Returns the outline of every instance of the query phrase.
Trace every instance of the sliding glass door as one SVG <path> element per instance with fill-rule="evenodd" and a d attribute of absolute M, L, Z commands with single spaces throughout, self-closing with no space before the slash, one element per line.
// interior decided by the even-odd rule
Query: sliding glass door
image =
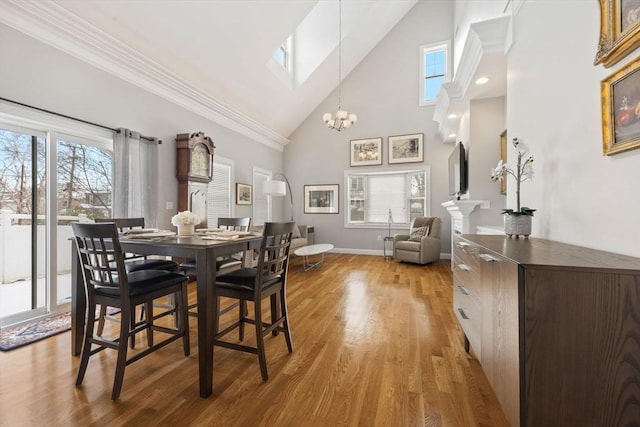
<path fill-rule="evenodd" d="M 46 313 L 46 286 L 45 273 L 47 252 L 45 231 L 47 215 L 46 204 L 46 162 L 45 135 L 39 132 L 0 129 L 0 321 L 38 316 Z"/>
<path fill-rule="evenodd" d="M 71 222 L 89 221 L 97 217 L 111 217 L 112 185 L 112 140 L 104 134 L 93 139 L 84 132 L 82 136 L 61 132 L 44 122 L 40 126 L 26 127 L 3 120 L 0 130 L 0 327 L 51 313 L 68 310 L 71 293 Z"/>

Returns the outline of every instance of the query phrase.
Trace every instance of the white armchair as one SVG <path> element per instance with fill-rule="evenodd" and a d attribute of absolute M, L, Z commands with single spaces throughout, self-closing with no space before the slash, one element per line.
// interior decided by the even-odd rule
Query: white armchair
<path fill-rule="evenodd" d="M 416 232 L 412 238 L 412 234 L 396 234 L 393 238 L 393 254 L 395 260 L 423 264 L 434 262 L 439 260 L 441 247 L 440 239 L 441 221 L 440 217 L 415 217 L 411 224 L 410 233 Z M 419 236 L 421 227 L 429 227 L 427 232 L 424 236 Z"/>

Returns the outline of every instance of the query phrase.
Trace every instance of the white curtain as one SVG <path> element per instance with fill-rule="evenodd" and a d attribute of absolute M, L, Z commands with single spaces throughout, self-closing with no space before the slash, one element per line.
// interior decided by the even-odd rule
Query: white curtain
<path fill-rule="evenodd" d="M 141 137 L 139 133 L 124 129 L 120 129 L 114 133 L 114 168 L 113 189 L 114 193 L 113 204 L 113 216 L 118 218 L 127 217 L 145 217 L 145 226 L 152 227 L 157 227 L 158 191 L 158 140 L 154 138 Z"/>

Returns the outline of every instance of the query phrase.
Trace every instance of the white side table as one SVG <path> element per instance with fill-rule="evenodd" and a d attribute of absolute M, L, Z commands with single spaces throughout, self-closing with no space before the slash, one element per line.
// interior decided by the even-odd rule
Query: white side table
<path fill-rule="evenodd" d="M 312 245 L 304 246 L 296 249 L 294 252 L 295 255 L 303 257 L 303 263 L 304 271 L 307 271 L 322 264 L 324 260 L 324 254 L 334 248 L 334 244 L 314 244 Z M 309 263 L 309 257 L 315 255 L 321 255 L 320 260 L 314 263 Z"/>

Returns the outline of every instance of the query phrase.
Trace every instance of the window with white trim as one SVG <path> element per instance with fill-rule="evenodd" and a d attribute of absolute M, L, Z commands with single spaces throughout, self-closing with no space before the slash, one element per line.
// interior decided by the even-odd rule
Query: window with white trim
<path fill-rule="evenodd" d="M 290 35 L 280 46 L 275 52 L 273 56 L 274 60 L 289 72 L 291 72 L 292 56 L 292 35 Z"/>
<path fill-rule="evenodd" d="M 429 168 L 420 170 L 395 171 L 383 172 L 345 172 L 345 192 L 347 211 L 345 222 L 345 227 L 373 227 L 388 226 L 390 210 L 394 225 L 409 225 L 413 218 L 428 215 L 429 197 Z"/>
<path fill-rule="evenodd" d="M 448 59 L 450 48 L 450 42 L 428 45 L 424 45 L 420 47 L 420 106 L 431 105 L 435 103 L 440 89 L 443 83 L 451 80 L 451 72 Z"/>
<path fill-rule="evenodd" d="M 215 156 L 213 166 L 213 178 L 207 187 L 207 225 L 210 227 L 216 227 L 218 222 L 218 218 L 224 218 L 233 217 L 232 188 L 232 184 L 234 173 L 234 161 L 219 156 Z"/>

